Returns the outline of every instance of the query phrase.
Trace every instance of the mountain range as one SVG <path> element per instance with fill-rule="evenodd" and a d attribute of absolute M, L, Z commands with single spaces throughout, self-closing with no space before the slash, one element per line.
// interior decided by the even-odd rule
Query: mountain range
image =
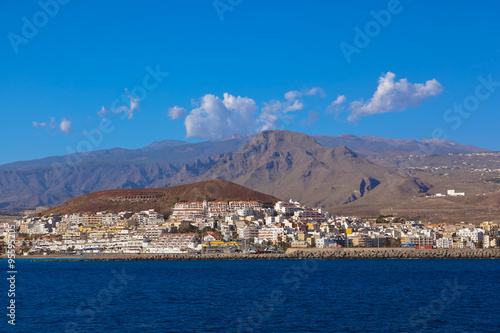
<path fill-rule="evenodd" d="M 320 145 L 313 137 L 304 134 L 287 131 L 267 131 L 257 135 L 238 151 L 221 155 L 215 163 L 198 169 L 207 170 L 193 179 L 197 181 L 216 178 L 226 179 L 256 190 L 286 199 L 290 198 L 310 206 L 332 207 L 353 202 L 389 202 L 418 193 L 425 193 L 428 189 L 427 185 L 416 179 L 399 175 L 392 169 L 377 165 L 358 155 L 345 146 L 331 148 Z"/>
<path fill-rule="evenodd" d="M 345 145 L 359 154 L 369 158 L 379 158 L 383 156 L 387 156 L 411 154 L 437 154 L 460 153 L 475 153 L 488 152 L 489 150 L 469 145 L 464 145 L 447 140 L 437 139 L 423 139 L 419 141 L 412 139 L 393 139 L 370 136 L 355 136 L 351 134 L 343 134 L 338 136 L 316 135 L 312 137 L 319 143 L 327 147 L 333 147 Z"/>
<path fill-rule="evenodd" d="M 225 140 L 190 143 L 174 140 L 159 141 L 137 150 L 117 148 L 86 153 L 52 157 L 36 160 L 12 163 L 0 166 L 0 210 L 12 210 L 30 208 L 42 205 L 58 205 L 72 198 L 92 192 L 112 189 L 157 188 L 213 179 L 225 179 L 283 199 L 293 198 L 309 205 L 328 207 L 349 204 L 361 204 L 388 203 L 424 193 L 433 185 L 422 180 L 405 175 L 391 167 L 374 164 L 372 159 L 385 155 L 409 154 L 428 151 L 436 153 L 458 153 L 487 152 L 487 150 L 472 146 L 466 146 L 443 140 L 403 140 L 372 137 L 357 137 L 352 135 L 330 136 L 311 136 L 290 131 L 274 130 L 247 137 L 234 136 Z"/>

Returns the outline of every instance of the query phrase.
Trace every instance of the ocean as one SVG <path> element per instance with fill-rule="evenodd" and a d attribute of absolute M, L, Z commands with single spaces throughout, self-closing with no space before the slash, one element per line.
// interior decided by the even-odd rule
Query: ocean
<path fill-rule="evenodd" d="M 0 332 L 288 332 L 498 332 L 500 328 L 500 260 L 485 260 L 231 260 L 197 261 L 57 261 L 18 259 L 15 277 L 15 297 L 7 297 L 11 281 L 2 278 L 0 303 L 5 312 L 0 327 Z M 10 299 L 15 299 L 15 327 L 7 322 L 11 319 L 7 316 Z M 0 260 L 0 267 L 4 267 L 4 275 L 9 278 L 7 260 Z"/>

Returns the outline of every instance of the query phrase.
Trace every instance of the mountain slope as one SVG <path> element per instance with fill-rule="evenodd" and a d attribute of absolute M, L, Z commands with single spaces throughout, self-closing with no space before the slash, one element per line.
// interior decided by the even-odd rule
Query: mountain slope
<path fill-rule="evenodd" d="M 178 140 L 164 140 L 160 141 L 156 141 L 138 150 L 143 151 L 152 151 L 160 149 L 167 147 L 173 147 L 188 144 L 187 142 Z"/>
<path fill-rule="evenodd" d="M 96 165 L 108 163 L 133 163 L 142 165 L 159 162 L 179 165 L 199 159 L 203 160 L 210 156 L 236 151 L 249 141 L 249 138 L 236 137 L 232 139 L 216 141 L 207 141 L 196 143 L 186 143 L 182 144 L 180 141 L 170 140 L 156 142 L 141 149 L 131 150 L 119 148 L 100 150 L 87 153 L 75 153 L 63 156 L 54 156 L 36 160 L 11 163 L 0 166 L 0 172 L 6 170 L 32 170 L 42 168 L 54 168 L 70 166 L 78 166 L 90 163 Z"/>
<path fill-rule="evenodd" d="M 320 136 L 309 137 L 286 131 L 274 131 L 270 133 L 283 133 L 279 142 L 268 133 L 258 134 L 252 139 L 253 143 L 242 148 L 252 138 L 235 136 L 224 140 L 192 143 L 170 140 L 157 142 L 141 149 L 133 150 L 118 148 L 79 154 L 51 157 L 34 161 L 18 162 L 0 166 L 0 210 L 9 210 L 31 208 L 41 205 L 55 205 L 77 196 L 96 191 L 115 189 L 166 187 L 205 179 L 224 178 L 284 197 L 292 197 L 303 188 L 318 188 L 302 196 L 310 204 L 328 205 L 349 202 L 380 202 L 413 195 L 427 188 L 420 181 L 394 175 L 392 169 L 375 166 L 359 156 L 363 156 L 390 167 L 397 165 L 398 160 L 389 162 L 389 158 L 376 159 L 385 154 L 396 156 L 404 152 L 408 154 L 421 143 L 414 140 L 401 140 L 343 135 L 338 137 Z M 458 151 L 486 151 L 480 148 L 459 145 L 448 141 L 433 140 L 432 144 L 445 153 L 454 148 Z M 378 196 L 369 196 L 369 200 L 359 200 L 376 189 L 384 188 L 384 178 L 394 191 L 385 190 Z M 290 149 L 295 145 L 301 149 L 295 151 Z M 347 144 L 347 148 L 332 149 Z M 420 140 L 427 145 L 430 140 Z M 230 159 L 239 158 L 237 163 Z M 455 154 L 455 158 L 464 158 Z M 350 166 L 351 161 L 355 167 Z"/>
<path fill-rule="evenodd" d="M 307 205 L 329 207 L 355 202 L 390 202 L 426 191 L 427 187 L 417 180 L 397 175 L 390 169 L 372 163 L 345 147 L 329 148 L 320 145 L 312 137 L 299 133 L 275 130 L 263 132 L 257 135 L 239 151 L 222 156 L 210 170 L 196 179 L 224 178 L 242 185 L 283 198 L 291 198 Z"/>
<path fill-rule="evenodd" d="M 83 154 L 74 154 L 24 162 L 18 162 L 0 166 L 0 210 L 12 210 L 30 208 L 42 205 L 54 205 L 59 204 L 71 198 L 92 192 L 111 189 L 164 187 L 187 182 L 199 173 L 194 173 L 185 163 L 199 163 L 204 160 L 204 167 L 209 167 L 213 163 L 210 157 L 237 150 L 246 143 L 249 139 L 239 137 L 230 140 L 184 144 L 169 143 L 165 144 L 157 144 L 144 150 L 128 150 L 119 148 L 99 151 Z"/>

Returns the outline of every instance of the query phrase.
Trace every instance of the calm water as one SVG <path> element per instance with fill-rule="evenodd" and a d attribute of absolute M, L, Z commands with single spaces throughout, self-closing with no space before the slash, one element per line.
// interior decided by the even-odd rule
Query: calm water
<path fill-rule="evenodd" d="M 16 328 L 7 324 L 6 309 L 0 327 L 0 332 L 269 332 L 498 332 L 500 328 L 500 260 L 283 260 L 257 261 L 99 262 L 66 262 L 32 261 L 19 259 L 16 286 Z M 2 279 L 1 306 L 4 310 L 8 304 L 6 279 Z M 2 259 L 3 274 L 7 276 L 7 263 Z"/>

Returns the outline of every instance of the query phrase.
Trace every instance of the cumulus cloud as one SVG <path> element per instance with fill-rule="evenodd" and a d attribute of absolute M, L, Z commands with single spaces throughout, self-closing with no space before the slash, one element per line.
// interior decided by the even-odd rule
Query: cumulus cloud
<path fill-rule="evenodd" d="M 298 91 L 290 91 L 286 93 L 285 94 L 284 96 L 286 100 L 294 100 L 301 97 L 302 95 L 302 93 Z"/>
<path fill-rule="evenodd" d="M 255 101 L 247 97 L 238 97 L 225 93 L 222 100 L 219 97 L 209 94 L 202 97 L 200 106 L 192 110 L 187 116 L 185 120 L 186 134 L 186 138 L 196 137 L 202 139 L 220 139 L 229 136 L 234 133 L 242 134 L 246 134 L 250 132 L 254 121 L 254 113 L 258 110 Z"/>
<path fill-rule="evenodd" d="M 130 105 L 122 105 L 118 107 L 113 107 L 109 110 L 103 106 L 97 113 L 99 117 L 105 120 L 105 115 L 110 113 L 115 114 L 119 114 L 124 113 L 128 119 L 132 119 L 134 115 L 134 111 L 140 109 L 139 100 L 138 98 L 134 98 L 130 93 L 128 89 L 125 89 L 125 94 L 122 95 L 122 101 L 126 102 Z"/>
<path fill-rule="evenodd" d="M 186 109 L 182 107 L 175 106 L 173 107 L 168 109 L 168 117 L 172 119 L 173 120 L 184 118 L 187 114 L 187 110 Z"/>
<path fill-rule="evenodd" d="M 295 90 L 284 93 L 285 101 L 274 100 L 269 102 L 265 102 L 257 122 L 259 124 L 258 131 L 269 130 L 278 128 L 285 122 L 292 121 L 293 117 L 287 114 L 291 112 L 303 110 L 305 106 L 303 101 L 300 99 L 304 96 L 308 96 L 319 95 L 324 97 L 324 92 L 322 88 L 316 87 L 311 88 L 311 89 L 300 91 Z"/>
<path fill-rule="evenodd" d="M 304 106 L 303 102 L 299 100 L 290 100 L 284 101 L 275 101 L 265 102 L 260 115 L 257 121 L 259 125 L 258 131 L 261 131 L 273 129 L 280 127 L 283 122 L 284 118 L 287 122 L 290 117 L 286 117 L 286 113 L 302 110 Z"/>
<path fill-rule="evenodd" d="M 348 118 L 349 121 L 356 121 L 359 117 L 390 112 L 402 111 L 409 107 L 414 107 L 419 106 L 424 99 L 440 94 L 443 89 L 442 85 L 435 79 L 429 80 L 424 84 L 420 83 L 409 83 L 406 78 L 395 82 L 395 73 L 388 72 L 379 78 L 377 89 L 372 98 L 366 103 L 362 100 L 352 102 L 350 106 L 351 113 Z"/>
<path fill-rule="evenodd" d="M 323 96 L 325 92 L 321 88 L 315 87 L 310 89 L 301 91 L 289 91 L 284 96 L 286 100 L 272 100 L 264 103 L 258 114 L 259 109 L 253 99 L 247 97 L 235 96 L 225 92 L 222 99 L 210 94 L 203 96 L 199 102 L 191 101 L 193 108 L 188 114 L 184 108 L 176 106 L 169 109 L 169 117 L 172 119 L 178 119 L 183 117 L 187 114 L 185 119 L 186 135 L 187 138 L 196 137 L 202 139 L 218 139 L 230 136 L 235 133 L 244 135 L 265 130 L 275 129 L 280 127 L 285 123 L 292 121 L 294 117 L 293 112 L 303 110 L 305 106 L 302 97 L 307 96 L 319 95 Z M 311 113 L 309 122 L 315 121 L 315 115 Z"/>
<path fill-rule="evenodd" d="M 40 123 L 35 121 L 31 123 L 33 124 L 32 125 L 35 127 L 46 127 L 47 125 L 46 123 L 42 122 Z"/>
<path fill-rule="evenodd" d="M 342 110 L 346 101 L 346 99 L 345 95 L 340 95 L 327 107 L 326 112 L 327 113 L 334 114 L 337 116 Z"/>
<path fill-rule="evenodd" d="M 67 134 L 70 134 L 72 131 L 72 122 L 68 120 L 64 119 L 63 118 L 59 126 L 59 129 L 63 132 Z"/>

